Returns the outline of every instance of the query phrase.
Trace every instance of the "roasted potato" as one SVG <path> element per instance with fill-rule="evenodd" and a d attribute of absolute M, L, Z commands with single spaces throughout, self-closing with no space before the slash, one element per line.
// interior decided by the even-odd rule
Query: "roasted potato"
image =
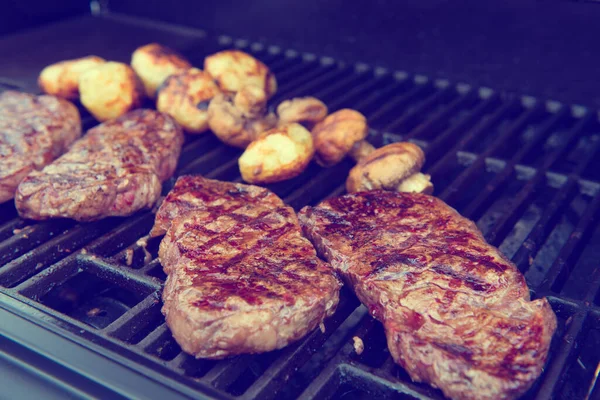
<path fill-rule="evenodd" d="M 128 64 L 116 62 L 107 62 L 82 73 L 79 83 L 80 100 L 86 109 L 99 121 L 104 121 L 115 118 L 122 115 L 131 110 L 140 106 L 142 97 L 142 87 L 140 82 L 135 73 Z"/>
<path fill-rule="evenodd" d="M 245 86 L 250 85 L 258 86 L 264 90 L 268 98 L 275 94 L 277 87 L 277 83 L 275 77 L 270 71 L 267 66 L 250 55 L 241 51 L 235 50 L 226 50 L 214 54 L 205 58 L 204 69 L 207 72 L 214 78 L 221 89 L 226 92 L 237 92 Z"/>
<path fill-rule="evenodd" d="M 312 136 L 308 130 L 298 123 L 290 123 L 261 133 L 257 139 L 251 143 L 239 159 L 239 166 L 242 177 L 246 182 L 263 184 L 276 182 L 292 178 L 300 174 L 308 165 L 314 154 L 314 150 Z"/>
<path fill-rule="evenodd" d="M 315 143 L 316 153 L 316 161 L 323 166 L 331 166 L 341 161 L 352 149 L 355 144 L 364 140 L 368 132 L 368 128 L 366 118 L 359 112 L 349 109 L 343 109 L 329 115 L 315 126 L 312 132 Z"/>
<path fill-rule="evenodd" d="M 241 148 L 246 148 L 251 142 L 257 138 L 258 134 L 271 128 L 277 124 L 277 117 L 273 114 L 261 115 L 255 118 L 246 117 L 242 111 L 235 106 L 233 95 L 222 93 L 215 96 L 211 101 L 208 108 L 208 120 L 209 126 L 214 133 L 220 140 L 229 145 Z"/>
<path fill-rule="evenodd" d="M 169 76 L 159 88 L 157 98 L 157 109 L 160 111 L 170 115 L 189 133 L 201 133 L 208 130 L 208 111 L 209 101 L 220 92 L 217 86 L 209 75 L 196 68 L 192 68 Z"/>
<path fill-rule="evenodd" d="M 302 97 L 284 101 L 277 106 L 277 114 L 281 125 L 293 122 L 299 123 L 310 129 L 317 123 L 323 120 L 327 116 L 328 110 L 327 106 L 317 98 L 311 97 Z"/>
<path fill-rule="evenodd" d="M 38 79 L 38 84 L 42 91 L 46 93 L 67 99 L 74 100 L 79 97 L 79 79 L 82 73 L 105 62 L 105 60 L 96 56 L 88 56 L 86 57 L 70 60 L 62 61 L 48 66 L 43 69 Z"/>
<path fill-rule="evenodd" d="M 183 71 L 193 67 L 184 57 L 173 50 L 156 43 L 152 43 L 138 48 L 134 51 L 131 61 L 131 65 L 142 81 L 146 95 L 151 98 L 155 98 L 157 89 L 162 84 L 166 78 L 175 73 Z"/>

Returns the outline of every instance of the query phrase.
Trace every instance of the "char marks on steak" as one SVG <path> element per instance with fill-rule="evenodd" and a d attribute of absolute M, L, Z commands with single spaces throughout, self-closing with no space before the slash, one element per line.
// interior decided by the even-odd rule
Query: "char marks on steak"
<path fill-rule="evenodd" d="M 0 94 L 0 203 L 12 199 L 19 184 L 31 171 L 41 169 L 63 153 L 71 143 L 81 136 L 81 123 L 79 113 L 76 107 L 68 101 L 53 96 L 45 95 L 39 96 L 13 91 L 7 91 Z"/>
<path fill-rule="evenodd" d="M 384 324 L 389 349 L 395 361 L 408 371 L 413 380 L 426 382 L 441 389 L 448 397 L 459 399 L 511 399 L 522 395 L 541 373 L 556 326 L 556 318 L 546 299 L 531 301 L 525 281 L 518 269 L 495 248 L 487 243 L 475 224 L 435 197 L 419 194 L 374 191 L 346 195 L 325 201 L 316 207 L 305 207 L 299 216 L 303 229 L 318 251 L 349 284 L 374 317 Z"/>
<path fill-rule="evenodd" d="M 72 145 L 70 150 L 41 171 L 34 171 L 23 180 L 19 186 L 15 198 L 17 209 L 22 217 L 41 220 L 53 217 L 72 218 L 81 221 L 89 221 L 111 216 L 126 216 L 144 208 L 151 208 L 160 197 L 161 183 L 173 175 L 183 142 L 182 130 L 171 117 L 153 110 L 136 110 L 90 129 L 84 137 Z"/>
<path fill-rule="evenodd" d="M 258 353 L 279 349 L 304 336 L 335 311 L 338 302 L 340 283 L 331 269 L 317 257 L 315 250 L 309 241 L 303 237 L 294 211 L 268 190 L 254 186 L 209 180 L 198 176 L 184 176 L 179 179 L 159 209 L 152 235 L 166 234 L 160 245 L 159 254 L 161 263 L 168 276 L 163 293 L 163 312 L 173 335 L 184 351 L 200 358 L 220 358 L 243 353 Z"/>

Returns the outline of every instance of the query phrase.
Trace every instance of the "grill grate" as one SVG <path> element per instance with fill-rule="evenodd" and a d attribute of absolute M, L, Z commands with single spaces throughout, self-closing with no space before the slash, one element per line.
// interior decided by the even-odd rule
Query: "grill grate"
<path fill-rule="evenodd" d="M 488 241 L 501 248 L 525 275 L 535 297 L 547 296 L 560 321 L 545 372 L 525 398 L 582 398 L 600 395 L 599 390 L 593 391 L 600 357 L 600 274 L 597 261 L 600 250 L 600 233 L 597 222 L 600 212 L 600 174 L 596 163 L 600 138 L 598 116 L 589 110 L 440 81 L 358 65 L 348 65 L 334 60 L 225 37 L 206 39 L 182 52 L 198 66 L 209 53 L 234 46 L 251 53 L 271 67 L 281 84 L 273 103 L 295 96 L 312 95 L 320 98 L 333 110 L 349 106 L 365 113 L 372 128 L 369 140 L 377 146 L 401 140 L 411 140 L 424 147 L 427 157 L 426 172 L 432 174 L 437 195 L 477 223 Z M 196 360 L 182 352 L 171 336 L 160 313 L 160 292 L 165 276 L 157 259 L 158 240 L 152 239 L 141 245 L 153 222 L 154 215 L 145 211 L 128 218 L 112 218 L 84 225 L 65 220 L 36 223 L 19 219 L 12 204 L 1 204 L 0 215 L 0 305 L 10 297 L 49 317 L 62 329 L 78 335 L 80 340 L 97 342 L 127 358 L 164 374 L 164 384 L 182 383 L 192 389 L 226 398 L 364 398 L 368 396 L 440 399 L 442 393 L 425 385 L 412 383 L 405 372 L 391 361 L 381 325 L 369 317 L 353 295 L 344 288 L 337 313 L 325 323 L 325 333 L 317 330 L 299 342 L 281 350 L 257 356 L 244 356 L 222 361 Z M 241 151 L 221 145 L 211 134 L 187 139 L 176 174 L 195 173 L 226 180 L 241 181 L 236 161 Z M 352 164 L 347 160 L 327 170 L 311 164 L 301 177 L 269 186 L 295 209 L 344 192 L 344 180 Z M 352 336 L 360 336 L 366 344 L 361 357 L 354 352 Z M 84 111 L 84 126 L 89 129 L 95 122 Z M 173 186 L 173 178 L 164 185 L 164 194 Z"/>

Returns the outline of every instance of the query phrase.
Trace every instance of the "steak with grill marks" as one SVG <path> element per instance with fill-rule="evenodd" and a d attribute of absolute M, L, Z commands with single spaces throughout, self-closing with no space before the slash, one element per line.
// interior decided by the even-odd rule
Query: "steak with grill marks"
<path fill-rule="evenodd" d="M 160 197 L 161 183 L 172 175 L 175 169 L 183 142 L 182 130 L 171 117 L 153 110 L 136 110 L 90 129 L 84 137 L 72 145 L 70 150 L 41 171 L 35 171 L 26 177 L 19 186 L 15 198 L 17 209 L 22 217 L 39 220 L 55 217 L 72 218 L 81 221 L 89 221 L 111 216 L 126 216 L 144 208 L 151 208 Z"/>
<path fill-rule="evenodd" d="M 325 201 L 316 207 L 305 207 L 298 216 L 304 231 L 318 251 L 351 286 L 373 316 L 383 322 L 389 348 L 394 360 L 406 370 L 413 380 L 425 382 L 441 389 L 446 396 L 457 399 L 511 399 L 522 395 L 541 373 L 556 326 L 556 318 L 546 299 L 531 301 L 522 273 L 494 247 L 486 243 L 477 226 L 437 198 L 420 194 L 373 191 L 346 195 Z"/>
<path fill-rule="evenodd" d="M 268 190 L 254 186 L 209 180 L 198 176 L 185 176 L 180 178 L 159 209 L 151 236 L 166 234 L 160 245 L 159 254 L 161 263 L 168 276 L 163 293 L 163 312 L 174 337 L 183 350 L 200 358 L 220 358 L 243 353 L 258 353 L 279 349 L 304 336 L 334 312 L 338 302 L 340 283 L 331 269 L 317 257 L 315 250 L 309 241 L 303 237 L 295 212 Z"/>
<path fill-rule="evenodd" d="M 45 95 L 39 96 L 13 91 L 7 91 L 0 94 L 0 203 L 4 202 L 13 198 L 18 185 L 31 171 L 40 169 L 62 154 L 72 142 L 81 136 L 81 123 L 79 113 L 76 107 L 68 101 L 53 96 Z"/>

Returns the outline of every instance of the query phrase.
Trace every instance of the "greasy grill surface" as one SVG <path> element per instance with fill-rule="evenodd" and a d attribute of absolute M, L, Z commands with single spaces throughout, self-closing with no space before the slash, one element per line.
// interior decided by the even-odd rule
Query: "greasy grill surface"
<path fill-rule="evenodd" d="M 224 48 L 238 47 L 264 61 L 276 75 L 280 86 L 272 104 L 293 96 L 312 95 L 324 101 L 332 111 L 348 106 L 366 114 L 372 130 L 369 140 L 377 146 L 400 140 L 413 140 L 424 148 L 427 158 L 425 172 L 431 174 L 438 196 L 477 224 L 489 242 L 502 250 L 524 274 L 535 298 L 547 296 L 559 320 L 546 369 L 525 398 L 582 398 L 600 395 L 594 388 L 600 351 L 596 346 L 600 333 L 600 272 L 596 266 L 600 247 L 600 175 L 597 163 L 600 129 L 597 114 L 592 110 L 514 96 L 359 65 L 353 66 L 310 55 L 228 38 L 199 37 L 180 46 L 180 50 L 198 66 L 206 55 Z M 394 364 L 387 349 L 381 325 L 369 317 L 352 294 L 344 288 L 336 314 L 325 322 L 325 333 L 317 329 L 301 341 L 276 352 L 217 361 L 196 360 L 182 352 L 169 333 L 160 311 L 160 293 L 165 276 L 157 259 L 158 239 L 146 239 L 155 216 L 146 211 L 127 218 L 113 218 L 85 224 L 63 219 L 36 223 L 19 219 L 11 203 L 0 206 L 0 305 L 10 296 L 52 317 L 59 328 L 77 334 L 82 342 L 92 340 L 164 375 L 161 381 L 166 385 L 184 384 L 199 392 L 216 393 L 223 398 L 273 398 L 282 396 L 307 398 L 397 396 L 440 399 L 442 393 L 425 385 L 412 383 L 405 372 Z M 211 134 L 186 138 L 176 175 L 199 173 L 211 178 L 240 181 L 237 159 L 241 151 L 221 145 Z M 345 177 L 352 165 L 348 160 L 327 170 L 312 163 L 303 174 L 292 180 L 268 186 L 294 209 L 343 193 Z M 362 337 L 366 348 L 360 356 L 354 352 L 352 336 Z M 89 114 L 83 113 L 84 129 L 95 125 Z M 160 40 L 155 33 L 138 44 Z M 173 178 L 163 186 L 163 195 L 173 186 Z M 32 90 L 29 85 L 12 82 L 11 86 Z"/>

